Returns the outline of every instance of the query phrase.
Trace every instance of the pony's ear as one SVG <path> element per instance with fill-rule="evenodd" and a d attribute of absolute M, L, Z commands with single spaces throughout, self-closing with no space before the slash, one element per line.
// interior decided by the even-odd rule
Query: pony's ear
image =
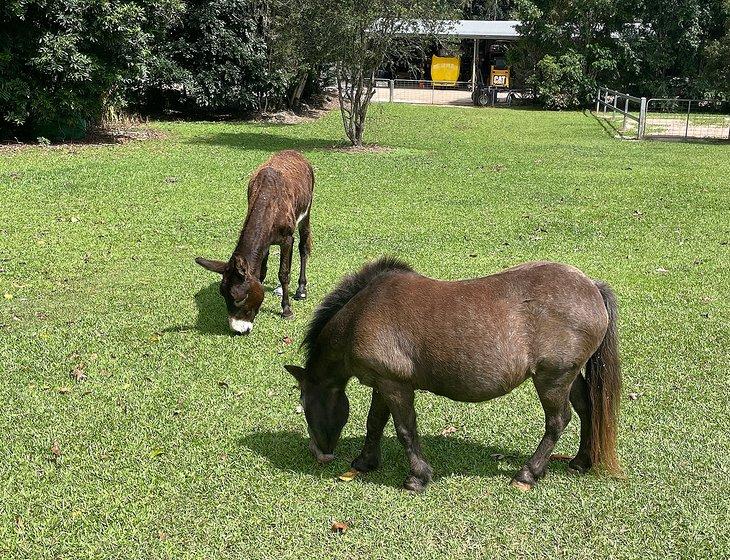
<path fill-rule="evenodd" d="M 284 367 L 297 381 L 301 383 L 304 379 L 306 374 L 306 370 L 300 366 L 292 365 L 284 365 Z"/>
<path fill-rule="evenodd" d="M 228 263 L 222 261 L 212 260 L 207 259 L 200 257 L 195 258 L 195 262 L 207 270 L 221 274 L 225 271 Z"/>
<path fill-rule="evenodd" d="M 242 277 L 246 278 L 248 268 L 248 264 L 245 258 L 239 255 L 234 255 L 234 265 L 237 273 Z"/>

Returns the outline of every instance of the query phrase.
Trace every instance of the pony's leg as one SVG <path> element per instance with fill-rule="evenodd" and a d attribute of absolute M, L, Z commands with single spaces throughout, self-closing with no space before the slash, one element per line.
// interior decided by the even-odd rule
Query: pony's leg
<path fill-rule="evenodd" d="M 551 454 L 558 440 L 571 418 L 571 411 L 569 401 L 570 386 L 577 375 L 575 371 L 559 373 L 543 372 L 538 373 L 532 378 L 545 413 L 545 433 L 534 454 L 513 478 L 512 484 L 523 490 L 527 490 L 533 487 L 544 474 Z"/>
<path fill-rule="evenodd" d="M 410 465 L 410 472 L 404 483 L 404 487 L 408 490 L 416 492 L 423 491 L 433 476 L 432 469 L 423 456 L 418 438 L 416 424 L 416 415 L 414 405 L 414 390 L 409 386 L 396 382 L 381 379 L 378 383 L 378 390 L 383 397 L 393 417 L 397 435 L 407 454 Z"/>
<path fill-rule="evenodd" d="M 580 418 L 581 426 L 579 450 L 575 457 L 570 461 L 569 466 L 572 470 L 583 473 L 589 470 L 592 465 L 590 455 L 591 419 L 591 404 L 588 386 L 582 374 L 578 374 L 571 387 L 570 394 L 570 402 Z"/>
<path fill-rule="evenodd" d="M 282 318 L 291 318 L 293 315 L 290 305 L 288 286 L 289 288 L 290 275 L 293 247 L 293 236 L 288 236 L 281 245 L 280 265 L 278 278 L 282 289 Z"/>
<path fill-rule="evenodd" d="M 262 285 L 264 283 L 267 273 L 269 254 L 269 249 L 267 248 L 261 264 L 259 279 Z"/>
<path fill-rule="evenodd" d="M 355 469 L 361 472 L 367 472 L 375 469 L 379 466 L 380 458 L 380 444 L 384 429 L 390 417 L 390 411 L 385 401 L 380 393 L 374 388 L 372 392 L 372 398 L 367 420 L 367 432 L 363 448 L 359 456 L 353 461 L 351 466 Z"/>
<path fill-rule="evenodd" d="M 299 230 L 299 239 L 300 271 L 298 281 L 298 287 L 295 294 L 294 299 L 301 300 L 307 298 L 307 285 L 306 268 L 309 255 L 311 251 L 311 230 L 309 213 L 300 221 Z"/>

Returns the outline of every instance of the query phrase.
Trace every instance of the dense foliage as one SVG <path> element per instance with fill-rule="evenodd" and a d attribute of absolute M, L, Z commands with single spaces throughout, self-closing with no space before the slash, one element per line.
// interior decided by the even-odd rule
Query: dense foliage
<path fill-rule="evenodd" d="M 147 57 L 154 27 L 164 23 L 164 15 L 175 9 L 177 0 L 110 0 L 103 2 L 84 0 L 6 0 L 0 9 L 0 132 L 21 134 L 25 132 L 53 137 L 70 137 L 83 135 L 88 124 L 98 122 L 106 107 L 118 101 L 122 82 L 138 75 Z"/>
<path fill-rule="evenodd" d="M 361 143 L 369 99 L 367 80 L 384 60 L 408 57 L 414 48 L 407 40 L 392 41 L 399 30 L 398 19 L 454 17 L 458 8 L 462 17 L 477 19 L 519 18 L 522 37 L 509 51 L 516 81 L 534 87 L 545 107 L 558 109 L 582 106 L 590 100 L 597 84 L 605 84 L 637 95 L 730 98 L 730 0 L 566 0 L 445 0 L 342 2 L 263 0 L 7 0 L 0 5 L 0 136 L 22 135 L 61 138 L 80 136 L 111 110 L 128 107 L 145 114 L 171 113 L 191 116 L 242 115 L 298 104 L 299 100 L 326 84 L 326 75 L 339 84 L 346 134 L 353 143 Z"/>
<path fill-rule="evenodd" d="M 644 0 L 640 2 L 591 0 L 517 0 L 514 17 L 522 21 L 519 28 L 523 36 L 511 53 L 511 59 L 518 73 L 538 92 L 543 103 L 550 108 L 578 107 L 588 102 L 599 83 L 626 90 L 636 95 L 724 98 L 730 95 L 730 26 L 730 2 L 726 0 Z"/>
<path fill-rule="evenodd" d="M 294 15 L 294 10 L 272 1 L 264 2 L 256 0 L 184 0 L 183 8 L 155 43 L 143 78 L 132 84 L 130 97 L 137 107 L 145 111 L 176 111 L 191 115 L 228 114 L 241 115 L 282 105 L 288 98 L 288 92 L 298 74 L 299 58 L 286 49 L 290 38 L 279 33 L 279 27 L 290 23 L 283 15 Z"/>

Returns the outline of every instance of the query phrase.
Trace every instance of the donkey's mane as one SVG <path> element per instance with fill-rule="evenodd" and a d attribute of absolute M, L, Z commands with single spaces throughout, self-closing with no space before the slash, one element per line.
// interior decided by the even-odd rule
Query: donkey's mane
<path fill-rule="evenodd" d="M 305 350 L 307 366 L 314 359 L 317 353 L 317 342 L 320 334 L 329 321 L 354 297 L 376 278 L 381 275 L 390 272 L 413 272 L 412 268 L 405 262 L 392 256 L 384 256 L 374 261 L 367 263 L 357 272 L 343 278 L 336 288 L 327 295 L 316 309 L 306 331 L 302 346 Z"/>

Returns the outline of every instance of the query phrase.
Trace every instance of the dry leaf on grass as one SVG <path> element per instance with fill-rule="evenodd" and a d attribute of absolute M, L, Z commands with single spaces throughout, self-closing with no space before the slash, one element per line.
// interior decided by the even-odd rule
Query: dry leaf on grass
<path fill-rule="evenodd" d="M 343 534 L 344 533 L 349 529 L 349 525 L 345 522 L 335 521 L 334 523 L 333 521 L 331 528 L 332 532 L 339 534 Z"/>
<path fill-rule="evenodd" d="M 58 390 L 59 393 L 65 395 L 65 394 L 69 394 L 71 392 L 71 388 L 69 387 L 67 387 L 63 386 L 65 387 L 60 387 Z"/>
<path fill-rule="evenodd" d="M 155 458 L 165 453 L 165 450 L 161 448 L 157 447 L 157 448 L 152 449 L 149 454 L 150 458 Z"/>
<path fill-rule="evenodd" d="M 77 382 L 80 382 L 86 379 L 87 377 L 85 373 L 85 366 L 83 363 L 79 363 L 71 370 L 70 375 L 71 379 Z"/>
<path fill-rule="evenodd" d="M 550 457 L 550 461 L 557 461 L 566 462 L 571 461 L 573 457 L 571 455 L 563 454 L 552 454 Z"/>
<path fill-rule="evenodd" d="M 286 336 L 284 337 L 283 337 L 282 341 L 284 345 L 288 345 L 292 344 L 292 340 L 291 337 L 287 336 Z"/>
<path fill-rule="evenodd" d="M 60 447 L 58 443 L 59 442 L 54 441 L 50 449 L 51 455 L 51 460 L 55 462 L 62 454 Z"/>
<path fill-rule="evenodd" d="M 453 426 L 449 426 L 442 430 L 441 435 L 444 436 L 457 432 L 457 428 Z"/>
<path fill-rule="evenodd" d="M 351 469 L 344 473 L 338 476 L 338 479 L 344 482 L 350 482 L 356 478 L 359 474 L 359 471 L 353 468 L 351 468 Z"/>

